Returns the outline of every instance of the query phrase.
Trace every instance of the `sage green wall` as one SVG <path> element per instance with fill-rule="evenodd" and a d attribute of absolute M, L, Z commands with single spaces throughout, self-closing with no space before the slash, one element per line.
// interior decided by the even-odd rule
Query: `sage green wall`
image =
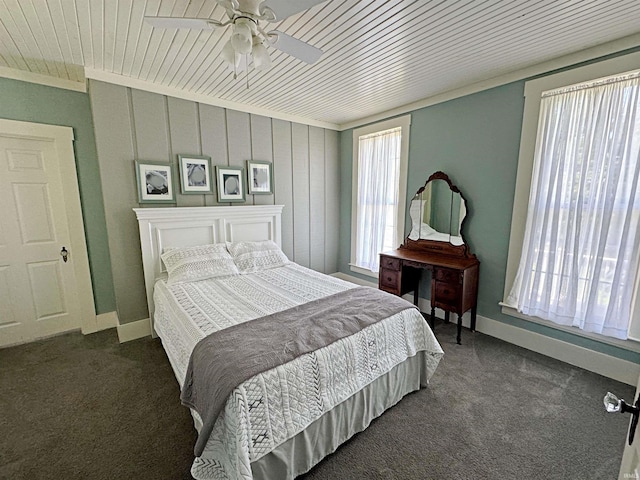
<path fill-rule="evenodd" d="M 502 301 L 504 287 L 521 128 L 524 108 L 524 81 L 519 81 L 411 112 L 412 118 L 410 138 L 407 195 L 407 202 L 432 173 L 439 170 L 444 171 L 461 190 L 467 201 L 468 214 L 464 227 L 465 238 L 481 262 L 480 272 L 478 314 L 508 324 L 621 358 L 640 363 L 640 354 L 617 348 L 592 340 L 502 314 L 498 302 Z M 339 267 L 342 272 L 354 275 L 349 269 L 350 241 L 352 155 L 352 130 L 341 132 L 340 145 L 342 182 L 341 199 L 341 226 Z M 426 288 L 420 296 L 428 296 Z"/>
<path fill-rule="evenodd" d="M 96 310 L 97 314 L 115 311 L 115 296 L 111 268 L 102 193 L 89 98 L 86 93 L 78 92 L 4 78 L 0 78 L 0 118 L 46 124 L 68 126 L 73 128 L 75 138 L 74 145 L 79 186 Z"/>

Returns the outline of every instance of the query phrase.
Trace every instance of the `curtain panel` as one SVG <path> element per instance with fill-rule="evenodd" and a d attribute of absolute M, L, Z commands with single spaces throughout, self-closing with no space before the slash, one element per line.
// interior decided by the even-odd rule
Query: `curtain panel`
<path fill-rule="evenodd" d="M 640 173 L 640 81 L 638 73 L 574 86 L 544 93 L 541 103 L 531 189 L 522 254 L 516 278 L 507 302 L 522 313 L 620 339 L 626 339 L 631 315 L 631 307 L 638 267 L 640 240 L 639 230 L 640 196 L 638 181 Z"/>
<path fill-rule="evenodd" d="M 356 241 L 356 266 L 376 272 L 379 270 L 379 253 L 393 244 L 398 201 L 398 193 L 400 168 L 401 128 L 396 128 L 359 137 L 358 179 Z"/>

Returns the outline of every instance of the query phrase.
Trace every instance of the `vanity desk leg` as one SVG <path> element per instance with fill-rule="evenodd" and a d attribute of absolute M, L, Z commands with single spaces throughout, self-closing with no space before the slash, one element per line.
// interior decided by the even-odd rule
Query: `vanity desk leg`
<path fill-rule="evenodd" d="M 474 332 L 476 331 L 476 316 L 477 308 L 475 305 L 471 310 L 470 329 L 473 333 Z"/>
<path fill-rule="evenodd" d="M 458 314 L 457 330 L 457 334 L 456 339 L 458 345 L 462 344 L 461 343 L 461 339 L 462 321 L 462 315 L 460 314 Z"/>
<path fill-rule="evenodd" d="M 444 323 L 449 323 L 450 321 L 450 313 L 449 311 L 445 311 L 444 318 Z"/>
<path fill-rule="evenodd" d="M 432 330 L 435 334 L 435 307 L 433 306 L 432 305 L 430 319 L 429 323 Z"/>

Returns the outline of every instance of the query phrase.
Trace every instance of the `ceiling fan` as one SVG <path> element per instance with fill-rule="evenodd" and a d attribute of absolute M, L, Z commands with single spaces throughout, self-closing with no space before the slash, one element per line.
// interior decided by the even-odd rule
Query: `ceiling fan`
<path fill-rule="evenodd" d="M 254 67 L 258 70 L 268 70 L 271 66 L 271 59 L 266 48 L 268 46 L 278 49 L 309 64 L 315 63 L 321 56 L 323 51 L 309 44 L 277 30 L 265 31 L 262 24 L 278 21 L 322 3 L 327 0 L 216 0 L 226 11 L 228 19 L 224 22 L 210 19 L 173 17 L 144 17 L 148 23 L 157 28 L 166 28 L 213 29 L 231 26 L 231 36 L 221 51 L 221 57 L 236 71 L 244 69 L 248 63 L 248 56 L 251 55 Z"/>

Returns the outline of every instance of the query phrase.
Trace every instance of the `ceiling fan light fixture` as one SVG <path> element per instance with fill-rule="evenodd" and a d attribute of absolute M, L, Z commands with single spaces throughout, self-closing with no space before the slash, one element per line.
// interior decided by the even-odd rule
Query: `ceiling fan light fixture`
<path fill-rule="evenodd" d="M 230 42 L 237 54 L 250 54 L 252 50 L 253 39 L 253 33 L 249 19 L 239 18 L 234 24 Z"/>
<path fill-rule="evenodd" d="M 265 71 L 270 69 L 272 65 L 271 59 L 269 54 L 262 40 L 255 36 L 254 41 L 252 55 L 254 66 L 257 70 Z"/>
<path fill-rule="evenodd" d="M 226 42 L 226 43 L 220 53 L 221 57 L 229 66 L 232 70 L 238 67 L 240 62 L 240 54 L 237 53 L 232 45 L 231 40 Z"/>

